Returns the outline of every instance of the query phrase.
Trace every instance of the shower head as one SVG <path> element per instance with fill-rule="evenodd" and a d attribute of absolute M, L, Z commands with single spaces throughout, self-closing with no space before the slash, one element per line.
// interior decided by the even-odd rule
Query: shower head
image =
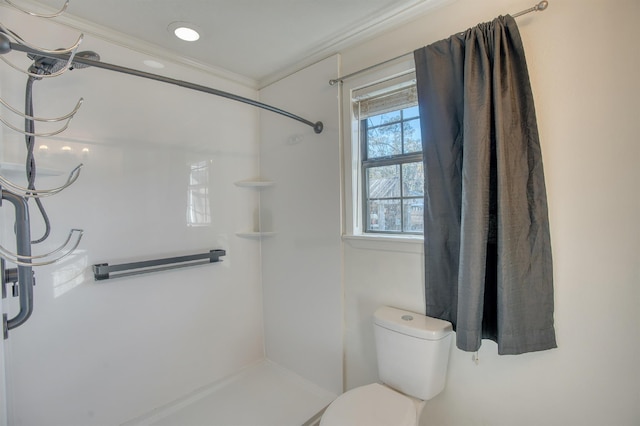
<path fill-rule="evenodd" d="M 53 58 L 28 54 L 27 56 L 35 61 L 29 69 L 29 72 L 36 74 L 41 74 L 48 75 L 59 71 L 67 65 L 67 61 L 63 59 Z M 100 60 L 100 56 L 96 52 L 90 51 L 83 51 L 77 53 L 74 58 L 87 59 L 96 61 Z M 89 67 L 89 65 L 78 62 L 73 60 L 69 69 L 77 69 Z"/>

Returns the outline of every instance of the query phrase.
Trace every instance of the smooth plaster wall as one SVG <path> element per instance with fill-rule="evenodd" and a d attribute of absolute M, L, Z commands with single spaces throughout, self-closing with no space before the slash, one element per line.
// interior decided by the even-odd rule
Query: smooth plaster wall
<path fill-rule="evenodd" d="M 452 349 L 446 390 L 428 403 L 423 424 L 448 426 L 475 425 L 552 425 L 565 426 L 636 425 L 640 423 L 640 373 L 635 356 L 640 350 L 640 223 L 640 151 L 639 70 L 640 4 L 637 0 L 551 0 L 548 10 L 517 19 L 525 45 L 537 111 L 548 191 L 554 265 L 558 349 L 518 356 L 498 356 L 495 343 L 485 341 L 479 353 L 479 365 L 472 362 L 472 354 Z M 345 240 L 344 253 L 346 386 L 350 388 L 377 380 L 371 316 L 377 306 L 387 304 L 424 312 L 422 248 L 419 244 L 394 244 Z M 504 13 L 513 13 L 532 6 L 530 1 L 492 0 L 488 1 L 456 0 L 399 29 L 342 52 L 342 75 L 426 45 Z"/>

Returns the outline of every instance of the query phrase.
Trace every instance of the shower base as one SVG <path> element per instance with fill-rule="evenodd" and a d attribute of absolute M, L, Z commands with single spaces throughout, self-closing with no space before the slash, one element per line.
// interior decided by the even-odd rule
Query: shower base
<path fill-rule="evenodd" d="M 331 393 L 268 360 L 263 360 L 231 377 L 202 389 L 186 397 L 123 424 L 122 426 L 300 426 L 312 426 L 317 424 L 322 413 L 337 395 Z"/>

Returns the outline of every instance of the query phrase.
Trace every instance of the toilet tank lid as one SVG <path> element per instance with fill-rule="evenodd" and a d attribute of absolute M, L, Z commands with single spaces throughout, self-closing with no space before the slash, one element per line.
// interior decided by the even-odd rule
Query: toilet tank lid
<path fill-rule="evenodd" d="M 374 314 L 374 324 L 407 335 L 427 340 L 439 340 L 449 335 L 452 331 L 452 325 L 447 321 L 430 317 L 421 314 L 386 306 L 378 308 Z"/>

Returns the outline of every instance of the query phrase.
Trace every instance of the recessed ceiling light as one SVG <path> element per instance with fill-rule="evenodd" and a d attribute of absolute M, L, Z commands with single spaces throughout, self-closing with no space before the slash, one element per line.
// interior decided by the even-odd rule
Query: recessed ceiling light
<path fill-rule="evenodd" d="M 174 34 L 179 38 L 186 41 L 195 41 L 199 39 L 200 37 L 199 33 L 195 30 L 191 28 L 185 27 L 180 27 L 175 30 L 174 29 Z"/>
<path fill-rule="evenodd" d="M 169 25 L 168 29 L 177 37 L 185 41 L 195 41 L 199 39 L 200 35 L 195 25 L 189 23 L 183 22 L 174 22 Z"/>

